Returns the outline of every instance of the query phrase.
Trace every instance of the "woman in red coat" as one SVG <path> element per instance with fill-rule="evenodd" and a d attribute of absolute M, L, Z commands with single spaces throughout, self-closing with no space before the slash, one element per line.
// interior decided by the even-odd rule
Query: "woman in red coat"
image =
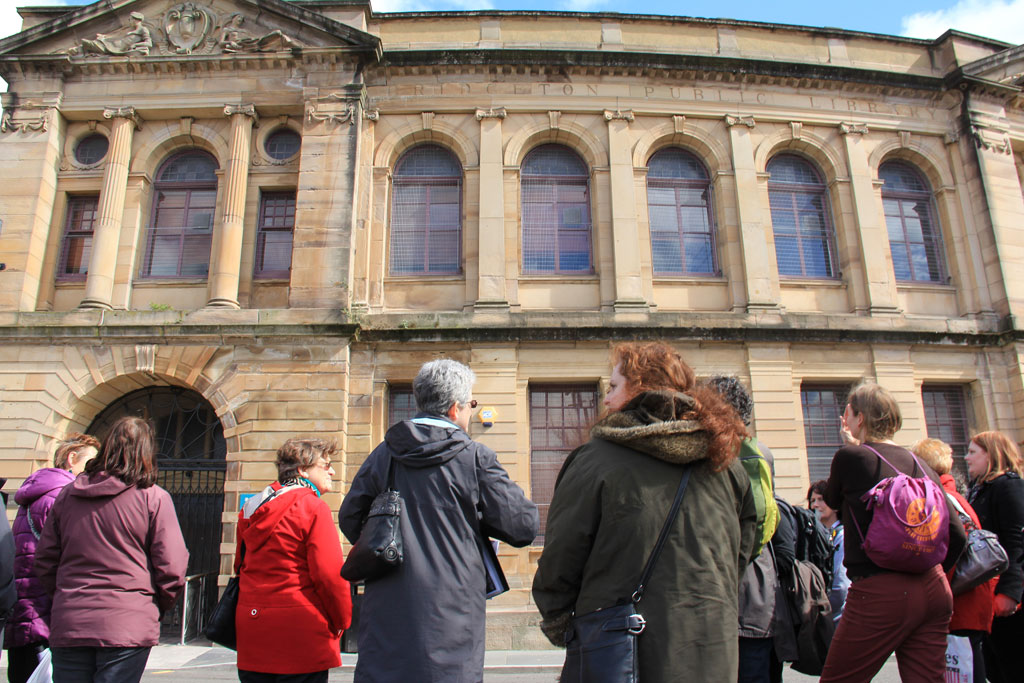
<path fill-rule="evenodd" d="M 982 647 L 984 636 L 991 631 L 994 611 L 994 594 L 998 577 L 959 595 L 954 595 L 953 610 L 948 632 L 953 635 L 967 637 L 972 644 L 974 681 L 985 681 L 985 671 Z M 963 496 L 957 491 L 955 480 L 950 474 L 953 465 L 952 448 L 941 440 L 930 438 L 915 443 L 912 451 L 939 475 L 944 490 L 953 497 L 977 528 L 981 528 L 981 523 L 975 511 Z M 946 578 L 952 579 L 953 572 L 949 571 Z"/>
<path fill-rule="evenodd" d="M 329 508 L 319 496 L 331 490 L 334 472 L 330 459 L 335 452 L 335 444 L 317 439 L 289 439 L 277 452 L 278 480 L 246 502 L 240 513 L 235 568 L 240 577 L 239 600 L 236 614 L 238 679 L 243 683 L 271 683 L 286 679 L 290 683 L 327 683 L 329 669 L 341 665 L 339 639 L 342 631 L 350 625 L 351 601 L 349 584 L 339 576 L 343 558 L 339 539 Z"/>

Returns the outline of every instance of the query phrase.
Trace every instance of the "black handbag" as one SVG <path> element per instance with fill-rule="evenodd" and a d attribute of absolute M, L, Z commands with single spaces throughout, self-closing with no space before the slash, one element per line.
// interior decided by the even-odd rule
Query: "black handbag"
<path fill-rule="evenodd" d="M 955 567 L 950 584 L 954 597 L 963 594 L 1005 572 L 1009 565 L 1008 555 L 999 542 L 995 533 L 976 527 L 973 522 L 954 497 L 947 494 L 948 498 L 957 510 L 963 524 L 967 530 L 967 544 Z"/>
<path fill-rule="evenodd" d="M 404 503 L 400 493 L 393 487 L 393 458 L 389 458 L 387 481 L 387 488 L 375 497 L 370 507 L 369 513 L 356 542 L 350 551 L 341 569 L 341 576 L 349 581 L 370 581 L 381 577 L 398 567 L 403 561 L 403 547 L 401 529 L 401 510 Z"/>
<path fill-rule="evenodd" d="M 209 618 L 204 631 L 205 637 L 212 642 L 233 650 L 237 650 L 237 639 L 235 615 L 239 597 L 239 576 L 233 576 L 229 580 L 224 591 Z M 244 559 L 244 543 L 242 554 Z"/>
<path fill-rule="evenodd" d="M 566 657 L 560 679 L 561 683 L 636 683 L 639 679 L 639 666 L 637 650 L 637 638 L 646 630 L 646 622 L 637 609 L 658 558 L 662 551 L 673 523 L 677 517 L 690 475 L 690 465 L 684 469 L 674 501 L 654 547 L 646 563 L 638 586 L 630 598 L 621 600 L 613 606 L 573 617 L 566 635 Z"/>
<path fill-rule="evenodd" d="M 204 629 L 204 635 L 209 640 L 232 650 L 237 650 L 236 611 L 239 599 L 239 575 L 230 578 L 221 596 L 208 619 Z M 273 492 L 258 505 L 257 509 L 288 489 L 283 487 Z M 245 543 L 240 539 L 241 547 L 240 551 L 239 574 L 244 564 L 245 550 Z"/>

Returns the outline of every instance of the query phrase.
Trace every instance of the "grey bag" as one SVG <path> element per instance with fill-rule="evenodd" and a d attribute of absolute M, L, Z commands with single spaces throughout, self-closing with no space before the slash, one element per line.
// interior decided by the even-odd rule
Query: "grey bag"
<path fill-rule="evenodd" d="M 955 567 L 950 584 L 954 597 L 963 594 L 1001 574 L 1009 567 L 1009 561 L 1005 549 L 1001 546 L 995 533 L 977 527 L 963 509 L 954 497 L 947 493 L 947 497 L 956 509 L 967 532 L 967 544 Z"/>

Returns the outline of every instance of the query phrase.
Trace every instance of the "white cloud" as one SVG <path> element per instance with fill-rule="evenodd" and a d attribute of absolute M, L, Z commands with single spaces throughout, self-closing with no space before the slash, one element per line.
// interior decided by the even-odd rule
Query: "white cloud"
<path fill-rule="evenodd" d="M 1015 44 L 1024 43 L 1024 0 L 960 0 L 957 4 L 947 9 L 913 14 L 902 18 L 902 35 L 926 39 L 936 38 L 950 28 Z"/>
<path fill-rule="evenodd" d="M 597 10 L 608 4 L 608 0 L 563 0 L 561 7 L 565 10 L 569 11 L 588 12 Z"/>

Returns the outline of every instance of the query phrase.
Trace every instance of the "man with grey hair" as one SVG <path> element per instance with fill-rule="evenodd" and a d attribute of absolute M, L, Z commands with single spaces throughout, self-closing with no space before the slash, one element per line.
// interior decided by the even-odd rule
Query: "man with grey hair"
<path fill-rule="evenodd" d="M 366 585 L 360 609 L 359 657 L 355 673 L 355 682 L 432 681 L 475 683 L 482 681 L 485 637 L 485 570 L 478 537 L 492 537 L 520 548 L 531 543 L 539 530 L 537 507 L 510 478 L 491 449 L 471 439 L 467 433 L 476 402 L 472 398 L 473 372 L 466 366 L 448 358 L 424 363 L 412 384 L 418 412 L 415 418 L 391 425 L 382 443 L 369 455 L 357 473 L 339 511 L 339 526 L 353 544 L 359 537 L 373 499 L 390 485 L 401 493 L 405 502 L 401 517 L 404 551 L 403 565 Z"/>

